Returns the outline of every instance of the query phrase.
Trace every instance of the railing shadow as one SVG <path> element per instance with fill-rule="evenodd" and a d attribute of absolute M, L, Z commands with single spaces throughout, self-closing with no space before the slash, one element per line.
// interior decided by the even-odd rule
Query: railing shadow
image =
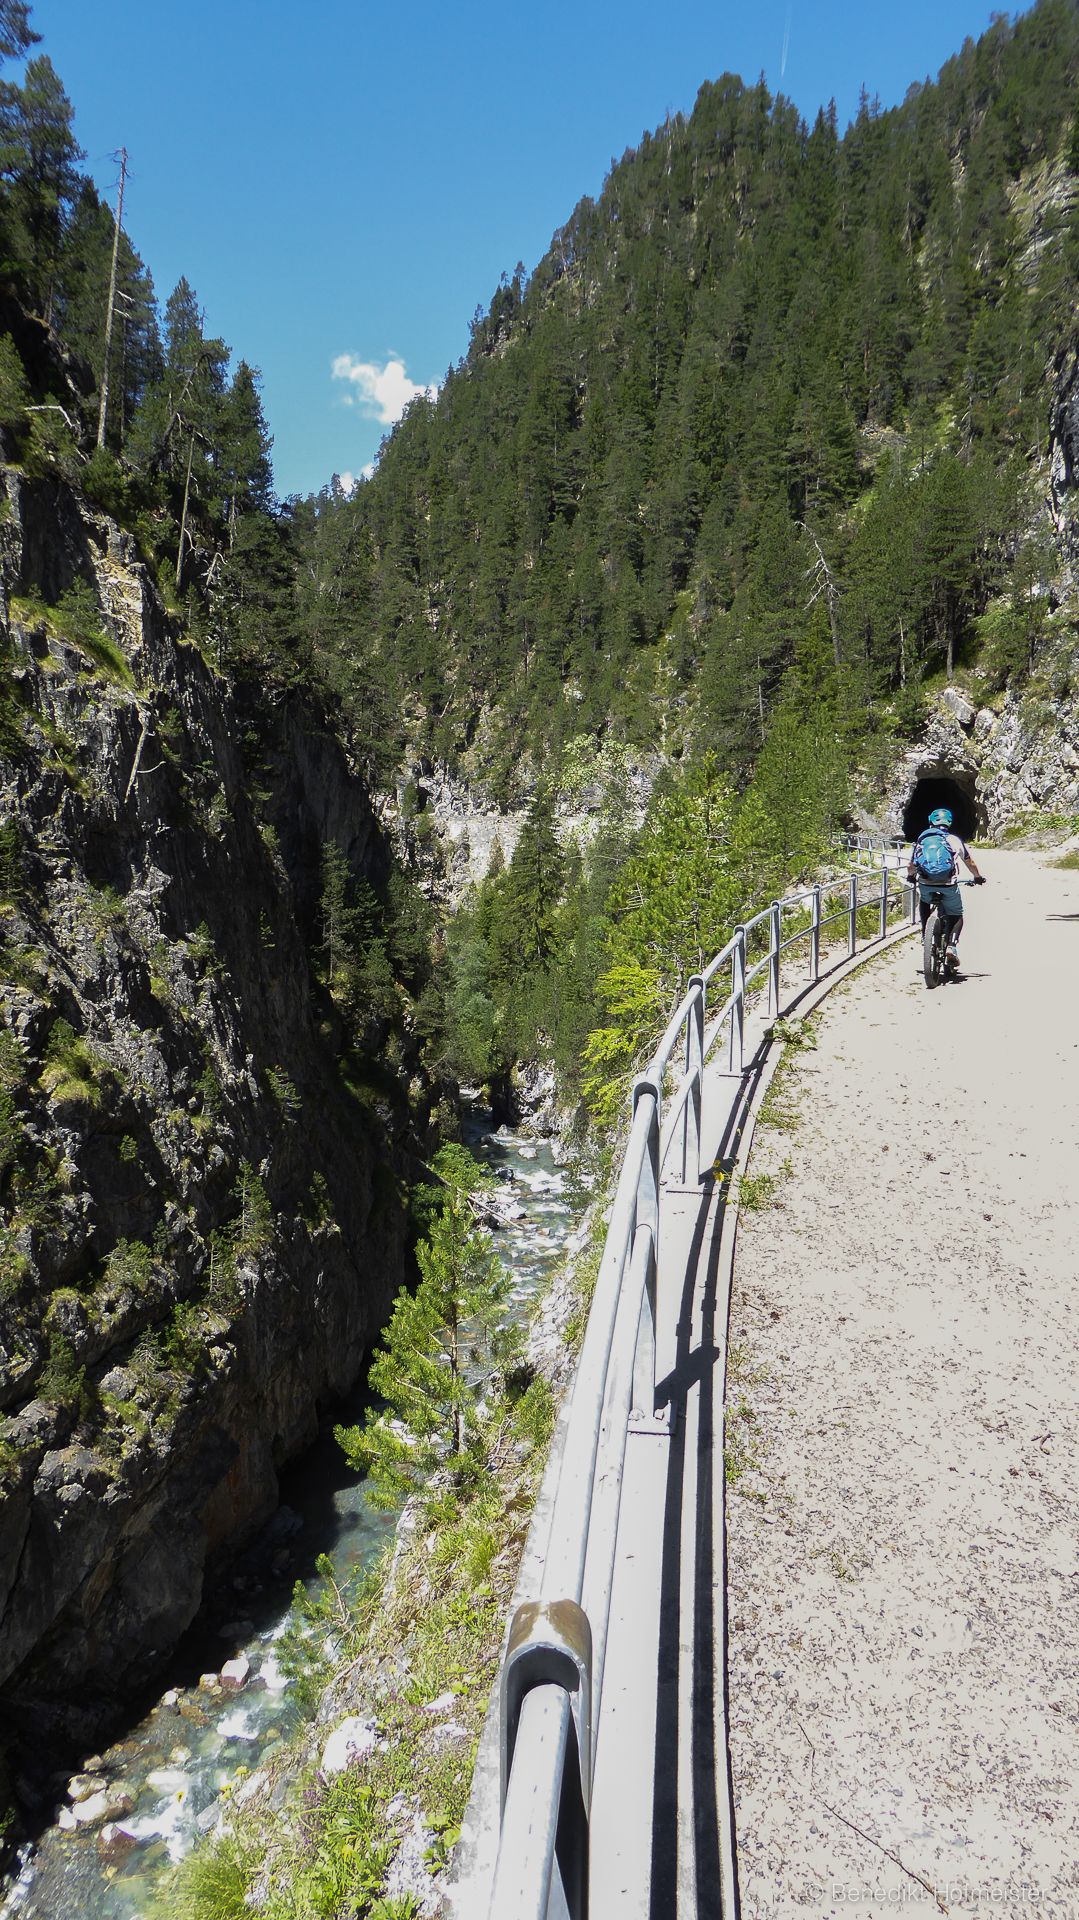
<path fill-rule="evenodd" d="M 500 1837 L 487 1911 L 496 1920 L 586 1919 L 590 1877 L 588 1796 L 576 1794 L 574 1848 L 561 1844 L 569 1737 L 575 1741 L 583 1784 L 591 1780 L 597 1718 L 602 1725 L 607 1635 L 617 1554 L 622 1480 L 631 1425 L 646 1433 L 657 1401 L 672 1417 L 659 1423 L 668 1453 L 659 1557 L 660 1600 L 649 1903 L 650 1920 L 666 1920 L 677 1911 L 679 1872 L 693 1875 L 697 1914 L 735 1920 L 737 1898 L 727 1726 L 715 1703 L 725 1699 L 726 1620 L 721 1440 L 727 1289 L 720 1304 L 721 1230 L 729 1200 L 718 1176 L 734 1165 L 764 1070 L 773 1023 L 794 1013 L 859 946 L 886 940 L 893 911 L 903 932 L 913 904 L 895 861 L 882 847 L 866 899 L 854 870 L 772 903 L 737 929 L 727 945 L 689 984 L 645 1070 L 633 1082 L 628 1134 L 561 1443 L 553 1459 L 537 1595 L 517 1607 L 502 1672 Z M 690 1238 L 689 1262 L 671 1285 L 680 1288 L 671 1373 L 656 1382 L 661 1169 L 684 1204 L 677 1229 L 680 1262 Z M 705 1066 L 714 1049 L 720 1095 L 712 1182 L 698 1186 Z M 678 1818 L 679 1747 L 693 1775 L 693 1814 L 689 1856 Z M 786 955 L 808 942 L 809 980 L 791 989 Z M 760 1013 L 765 1032 L 751 1060 L 745 1060 L 746 1024 Z M 679 1623 L 691 1609 L 693 1624 L 688 1638 Z"/>
<path fill-rule="evenodd" d="M 657 1404 L 671 1408 L 672 1424 L 660 1560 L 660 1598 L 649 1920 L 668 1920 L 678 1909 L 678 1762 L 680 1739 L 679 1665 L 683 1583 L 683 1552 L 689 1425 L 685 1416 L 690 1393 L 698 1389 L 691 1572 L 693 1619 L 689 1746 L 693 1784 L 693 1845 L 697 1920 L 736 1920 L 722 1911 L 721 1821 L 717 1795 L 730 1773 L 718 1750 L 728 1731 L 716 1722 L 719 1672 L 726 1666 L 726 1568 L 716 1566 L 715 1521 L 717 1434 L 723 1435 L 723 1363 L 728 1328 L 719 1323 L 719 1267 L 730 1189 L 706 1177 L 690 1244 L 677 1321 L 674 1365 L 657 1387 Z M 728 1167 L 736 1159 L 762 1070 L 766 1048 L 749 1069 L 714 1163 Z M 722 1643 L 716 1646 L 716 1582 L 722 1583 Z M 699 1298 L 699 1329 L 694 1326 L 702 1258 L 707 1261 Z"/>

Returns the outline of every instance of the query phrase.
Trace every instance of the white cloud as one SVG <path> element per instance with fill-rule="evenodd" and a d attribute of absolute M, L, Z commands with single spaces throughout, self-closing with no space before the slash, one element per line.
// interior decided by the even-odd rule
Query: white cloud
<path fill-rule="evenodd" d="M 365 480 L 371 479 L 375 471 L 375 461 L 365 464 L 361 471 L 361 478 Z"/>
<path fill-rule="evenodd" d="M 364 412 L 386 426 L 397 423 L 411 400 L 421 393 L 434 400 L 439 390 L 437 383 L 425 386 L 410 380 L 401 358 L 391 354 L 383 365 L 361 361 L 351 354 L 343 353 L 336 356 L 332 363 L 332 378 L 348 383 L 347 403 L 356 405 Z"/>
<path fill-rule="evenodd" d="M 344 471 L 335 476 L 341 490 L 346 495 L 351 495 L 355 489 L 357 483 L 355 475 L 348 471 Z"/>

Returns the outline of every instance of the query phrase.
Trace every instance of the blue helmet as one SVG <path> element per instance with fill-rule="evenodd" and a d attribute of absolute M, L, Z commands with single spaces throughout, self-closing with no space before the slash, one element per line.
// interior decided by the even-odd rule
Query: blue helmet
<path fill-rule="evenodd" d="M 929 812 L 929 825 L 944 828 L 951 828 L 953 821 L 953 816 L 951 810 L 945 807 L 941 807 Z"/>

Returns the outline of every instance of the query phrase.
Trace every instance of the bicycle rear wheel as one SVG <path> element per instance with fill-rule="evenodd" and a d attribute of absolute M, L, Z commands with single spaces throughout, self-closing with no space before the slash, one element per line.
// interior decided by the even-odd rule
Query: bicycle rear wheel
<path fill-rule="evenodd" d="M 923 969 L 926 986 L 931 989 L 939 985 L 943 974 L 943 953 L 944 943 L 942 917 L 939 907 L 934 906 L 927 918 L 923 932 Z"/>

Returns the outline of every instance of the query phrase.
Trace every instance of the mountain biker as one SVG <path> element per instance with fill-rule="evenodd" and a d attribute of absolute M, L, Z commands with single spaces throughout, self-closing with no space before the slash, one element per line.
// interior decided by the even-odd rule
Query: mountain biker
<path fill-rule="evenodd" d="M 941 898 L 941 910 L 947 922 L 947 948 L 945 964 L 950 973 L 958 969 L 958 939 L 963 926 L 963 910 L 956 862 L 961 859 L 971 874 L 975 885 L 986 883 L 962 838 L 952 831 L 953 815 L 949 808 L 941 807 L 930 812 L 928 826 L 915 841 L 907 868 L 907 879 L 910 884 L 918 883 L 921 923 L 923 934 L 935 895 Z"/>

